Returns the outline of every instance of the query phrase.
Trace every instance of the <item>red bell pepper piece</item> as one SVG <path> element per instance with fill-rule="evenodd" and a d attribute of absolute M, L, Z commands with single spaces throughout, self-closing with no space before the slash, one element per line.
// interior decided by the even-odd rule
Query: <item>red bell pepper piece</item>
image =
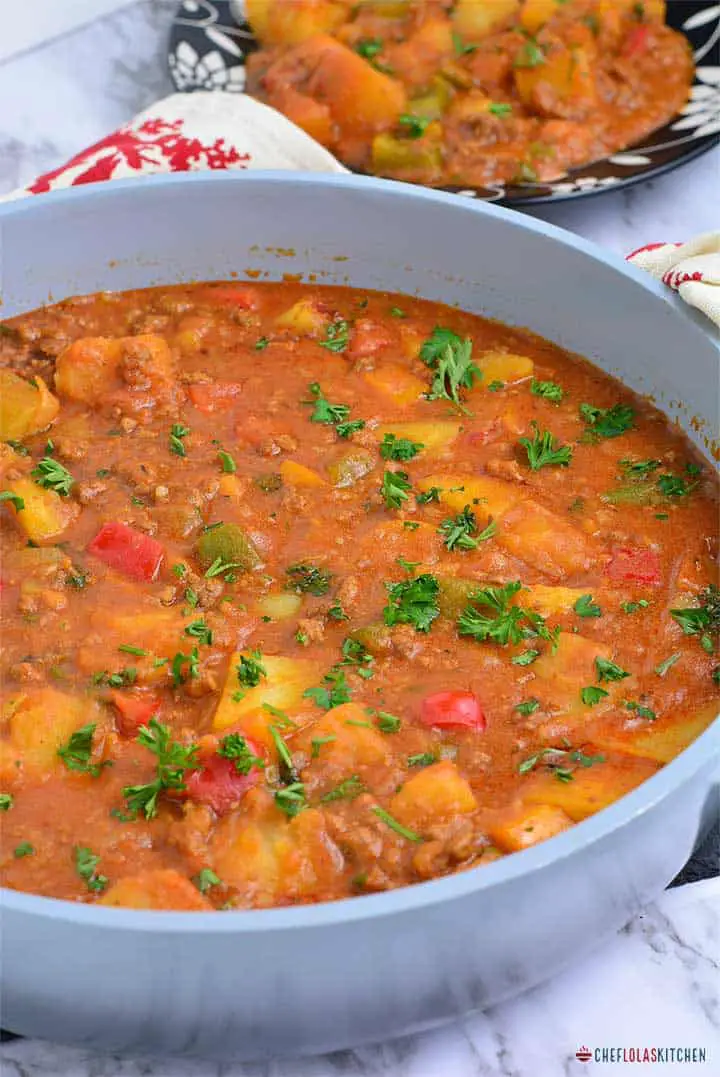
<path fill-rule="evenodd" d="M 109 566 L 122 572 L 131 578 L 144 581 L 151 581 L 157 577 L 164 554 L 164 547 L 154 539 L 120 522 L 111 522 L 104 525 L 87 548 L 88 553 L 92 554 Z"/>
<path fill-rule="evenodd" d="M 421 721 L 425 725 L 440 729 L 469 728 L 484 732 L 487 726 L 487 720 L 479 701 L 472 692 L 460 690 L 450 690 L 432 694 L 423 700 L 421 706 Z"/>
<path fill-rule="evenodd" d="M 243 797 L 259 780 L 262 772 L 260 768 L 254 765 L 247 774 L 240 773 L 237 768 L 233 759 L 223 757 L 215 753 L 201 759 L 202 765 L 201 769 L 192 771 L 186 778 L 186 786 L 185 795 L 191 800 L 209 805 L 219 815 L 237 805 Z M 246 738 L 250 750 L 257 755 L 257 748 Z"/>
<path fill-rule="evenodd" d="M 110 694 L 112 702 L 119 712 L 116 722 L 118 729 L 123 736 L 134 737 L 142 725 L 146 725 L 152 717 L 158 714 L 160 707 L 159 699 L 142 690 L 136 691 L 121 691 L 113 690 Z"/>
<path fill-rule="evenodd" d="M 612 579 L 620 582 L 644 584 L 650 586 L 659 586 L 662 581 L 661 565 L 659 555 L 654 551 L 646 547 L 634 547 L 616 546 L 613 550 L 612 557 L 605 570 L 606 574 Z"/>

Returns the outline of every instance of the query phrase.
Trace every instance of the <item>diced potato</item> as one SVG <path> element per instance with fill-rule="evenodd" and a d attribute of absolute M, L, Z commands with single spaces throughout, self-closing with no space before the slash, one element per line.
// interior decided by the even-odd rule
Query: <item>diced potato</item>
<path fill-rule="evenodd" d="M 109 608 L 92 612 L 90 616 L 90 626 L 93 632 L 102 637 L 102 641 L 78 647 L 76 658 L 79 668 L 86 674 L 106 671 L 116 671 L 129 665 L 137 669 L 142 683 L 166 681 L 168 677 L 170 667 L 166 664 L 154 668 L 154 656 L 164 657 L 191 650 L 192 641 L 182 633 L 186 622 L 178 609 L 148 609 L 140 607 L 130 612 L 123 612 Z M 118 651 L 118 645 L 130 641 L 140 649 L 147 651 L 148 657 L 132 657 Z"/>
<path fill-rule="evenodd" d="M 438 487 L 441 491 L 440 500 L 455 511 L 460 513 L 468 504 L 479 517 L 486 515 L 496 518 L 502 515 L 518 502 L 522 496 L 522 490 L 507 482 L 487 476 L 477 476 L 453 473 L 449 474 L 435 474 L 419 480 L 418 486 L 424 493 L 432 487 Z"/>
<path fill-rule="evenodd" d="M 246 5 L 247 18 L 260 41 L 265 45 L 292 45 L 305 40 L 316 34 L 329 32 L 342 23 L 347 16 L 346 5 L 330 0 L 294 0 L 290 3 L 285 0 L 247 0 Z"/>
<path fill-rule="evenodd" d="M 487 833 L 493 842 L 504 852 L 515 852 L 532 846 L 570 828 L 573 824 L 572 820 L 561 808 L 547 804 L 523 804 L 511 807 L 502 812 L 486 826 Z"/>
<path fill-rule="evenodd" d="M 331 319 L 329 313 L 320 309 L 312 299 L 303 299 L 298 301 L 276 318 L 275 323 L 277 328 L 290 330 L 295 334 L 300 336 L 319 337 L 324 336 Z"/>
<path fill-rule="evenodd" d="M 284 460 L 280 465 L 279 471 L 284 481 L 293 486 L 310 487 L 321 487 L 329 485 L 316 471 L 298 462 L 291 460 Z"/>
<path fill-rule="evenodd" d="M 486 388 L 494 382 L 499 381 L 506 384 L 512 384 L 528 379 L 533 375 L 534 367 L 533 360 L 528 357 L 517 354 L 497 352 L 487 352 L 478 358 L 477 364 L 483 375 L 479 388 Z"/>
<path fill-rule="evenodd" d="M 388 129 L 396 123 L 397 117 L 406 110 L 406 93 L 401 83 L 376 69 L 349 47 L 325 34 L 319 34 L 296 47 L 295 52 L 312 73 L 307 81 L 307 91 L 310 96 L 327 102 L 330 106 L 334 120 L 345 134 L 353 137 Z"/>
<path fill-rule="evenodd" d="M 617 756 L 611 760 L 585 767 L 577 765 L 573 771 L 571 781 L 561 781 L 551 772 L 533 773 L 524 787 L 522 795 L 524 803 L 548 806 L 560 809 L 574 821 L 580 821 L 616 801 L 655 773 L 658 768 L 656 762 L 646 759 Z"/>
<path fill-rule="evenodd" d="M 461 815 L 473 812 L 478 807 L 471 787 L 452 762 L 442 761 L 424 768 L 410 778 L 394 796 L 390 803 L 390 814 L 404 825 L 421 833 L 434 824 L 448 822 Z"/>
<path fill-rule="evenodd" d="M 84 699 L 61 692 L 51 687 L 28 690 L 12 704 L 8 723 L 10 743 L 4 747 L 3 757 L 20 759 L 26 769 L 41 772 L 45 772 L 63 765 L 57 755 L 58 749 L 68 741 L 72 733 L 82 726 L 97 719 L 95 707 Z"/>
<path fill-rule="evenodd" d="M 518 12 L 520 7 L 520 0 L 458 0 L 452 14 L 453 27 L 465 43 L 474 43 L 484 36 L 509 23 Z"/>
<path fill-rule="evenodd" d="M 237 652 L 232 655 L 223 692 L 213 718 L 213 728 L 217 731 L 236 726 L 253 739 L 262 743 L 276 756 L 276 748 L 268 727 L 279 720 L 263 707 L 267 705 L 290 714 L 302 705 L 303 693 L 309 688 L 319 683 L 322 675 L 321 667 L 316 662 L 305 659 L 293 659 L 280 656 L 263 656 L 262 661 L 266 674 L 255 688 L 242 689 L 238 681 L 236 668 L 242 652 Z M 242 698 L 234 699 L 238 694 Z"/>
<path fill-rule="evenodd" d="M 322 145 L 329 148 L 333 146 L 336 133 L 330 106 L 307 95 L 299 92 L 291 86 L 278 85 L 273 88 L 272 103 L 275 108 Z"/>
<path fill-rule="evenodd" d="M 222 496 L 227 497 L 234 501 L 239 501 L 242 497 L 245 487 L 236 474 L 223 474 L 219 480 L 218 493 Z"/>
<path fill-rule="evenodd" d="M 80 506 L 74 501 L 66 497 L 62 497 L 53 490 L 42 488 L 29 478 L 23 477 L 7 482 L 7 488 L 24 502 L 23 509 L 16 509 L 10 501 L 6 503 L 13 514 L 17 523 L 28 539 L 40 545 L 55 542 L 78 516 L 80 512 Z"/>
<path fill-rule="evenodd" d="M 351 702 L 331 709 L 304 731 L 297 739 L 297 744 L 310 756 L 314 739 L 329 737 L 334 738 L 321 745 L 321 756 L 323 767 L 351 774 L 359 767 L 388 763 L 392 755 L 387 737 L 370 725 L 370 719 L 362 706 Z"/>
<path fill-rule="evenodd" d="M 532 67 L 514 67 L 515 84 L 520 98 L 527 107 L 549 116 L 566 116 L 568 101 L 574 106 L 573 118 L 579 118 L 595 103 L 596 93 L 593 67 L 587 50 L 579 46 L 571 48 L 558 48 L 546 55 L 545 62 Z"/>
<path fill-rule="evenodd" d="M 298 614 L 302 606 L 302 599 L 300 595 L 288 592 L 280 592 L 266 595 L 261 598 L 257 604 L 258 611 L 262 614 L 269 617 L 274 621 L 288 619 Z"/>
<path fill-rule="evenodd" d="M 212 905 L 189 879 L 172 869 L 157 869 L 123 877 L 111 885 L 98 901 L 101 905 L 139 909 L 188 911 L 207 911 L 212 909 Z"/>
<path fill-rule="evenodd" d="M 35 386 L 6 368 L 0 371 L 0 440 L 19 440 L 45 429 L 57 416 L 59 409 L 59 401 L 49 391 L 41 377 L 34 377 Z"/>
<path fill-rule="evenodd" d="M 418 359 L 422 346 L 426 339 L 426 334 L 420 332 L 411 326 L 401 321 L 399 326 L 400 340 L 400 347 L 403 355 L 410 359 Z"/>
<path fill-rule="evenodd" d="M 407 405 L 419 400 L 428 389 L 428 383 L 412 373 L 405 367 L 398 364 L 386 362 L 372 370 L 363 372 L 362 377 L 370 386 L 387 397 L 390 401 L 399 406 Z"/>
<path fill-rule="evenodd" d="M 565 0 L 525 0 L 520 15 L 521 26 L 532 36 L 561 9 Z"/>
<path fill-rule="evenodd" d="M 649 727 L 645 725 L 638 729 L 617 732 L 599 729 L 592 734 L 593 741 L 601 749 L 605 748 L 656 761 L 660 764 L 668 763 L 704 732 L 720 713 L 720 703 L 714 701 L 689 717 L 681 711 L 664 716 L 655 722 Z"/>
<path fill-rule="evenodd" d="M 503 518 L 502 525 L 496 536 L 496 540 L 515 556 L 531 564 L 547 576 L 558 580 L 568 575 L 588 572 L 597 561 L 597 553 L 591 540 L 571 523 L 534 501 L 525 500 L 511 508 Z"/>
<path fill-rule="evenodd" d="M 242 901 L 258 906 L 264 906 L 296 900 L 312 895 L 315 900 L 330 895 L 330 887 L 341 868 L 342 860 L 327 832 L 323 813 L 316 809 L 306 809 L 290 820 L 277 808 L 266 790 L 251 790 L 244 799 L 242 813 L 230 813 L 219 823 L 213 836 L 211 849 L 215 871 L 225 882 L 239 890 Z"/>
<path fill-rule="evenodd" d="M 149 391 L 155 394 L 161 389 L 165 389 L 172 379 L 172 365 L 168 342 L 162 337 L 150 334 L 118 338 L 81 338 L 68 345 L 59 355 L 56 362 L 55 387 L 61 395 L 95 406 L 102 403 L 112 390 L 120 387 L 120 368 L 124 361 L 129 361 L 134 372 L 142 372 L 143 380 L 149 384 Z"/>
<path fill-rule="evenodd" d="M 537 584 L 528 589 L 524 589 L 515 596 L 515 603 L 531 609 L 545 617 L 551 617 L 572 612 L 575 604 L 582 595 L 589 593 L 588 588 L 575 588 Z"/>
<path fill-rule="evenodd" d="M 409 422 L 387 423 L 382 424 L 375 430 L 380 440 L 389 433 L 399 439 L 404 438 L 423 445 L 423 455 L 439 455 L 449 448 L 460 432 L 461 423 L 438 421 L 435 422 Z"/>
<path fill-rule="evenodd" d="M 606 645 L 578 634 L 567 632 L 560 632 L 556 653 L 549 648 L 533 663 L 531 669 L 539 680 L 546 682 L 545 690 L 548 694 L 550 702 L 560 705 L 578 702 L 581 688 L 597 683 L 596 657 L 610 659 L 612 655 L 611 649 Z M 612 690 L 613 684 L 604 684 L 603 689 Z"/>
<path fill-rule="evenodd" d="M 328 466 L 328 472 L 334 486 L 345 487 L 352 485 L 376 468 L 377 457 L 367 450 L 360 448 L 353 448 L 344 453 L 340 458 Z"/>

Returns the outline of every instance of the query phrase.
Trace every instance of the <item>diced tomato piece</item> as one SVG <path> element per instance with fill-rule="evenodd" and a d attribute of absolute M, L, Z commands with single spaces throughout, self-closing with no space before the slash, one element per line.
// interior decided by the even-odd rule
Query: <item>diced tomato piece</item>
<path fill-rule="evenodd" d="M 352 359 L 373 355 L 378 352 L 381 348 L 386 347 L 393 343 L 393 338 L 385 327 L 369 319 L 359 319 L 354 326 L 348 354 Z"/>
<path fill-rule="evenodd" d="M 109 566 L 122 572 L 131 578 L 149 582 L 157 577 L 164 554 L 164 547 L 154 539 L 120 522 L 111 522 L 104 525 L 87 548 L 88 553 L 92 554 Z"/>
<path fill-rule="evenodd" d="M 479 701 L 472 692 L 460 690 L 450 690 L 435 693 L 425 698 L 421 705 L 421 720 L 423 724 L 440 729 L 469 728 L 484 731 L 487 726 L 487 720 Z"/>
<path fill-rule="evenodd" d="M 639 25 L 631 30 L 625 41 L 623 48 L 623 52 L 625 56 L 630 56 L 637 55 L 645 51 L 648 43 L 649 29 L 647 25 Z"/>
<path fill-rule="evenodd" d="M 616 546 L 613 550 L 612 557 L 605 570 L 607 575 L 615 581 L 644 584 L 650 586 L 659 586 L 662 581 L 661 565 L 659 555 L 654 551 L 645 547 L 630 547 Z"/>
<path fill-rule="evenodd" d="M 243 386 L 239 383 L 219 383 L 210 382 L 192 384 L 187 388 L 192 404 L 199 410 L 205 413 L 211 413 L 217 410 L 224 410 L 230 407 L 242 392 Z"/>
<path fill-rule="evenodd" d="M 254 767 L 246 774 L 239 773 L 233 760 L 213 753 L 202 760 L 203 765 L 201 769 L 191 772 L 186 779 L 186 796 L 193 801 L 207 804 L 220 814 L 237 805 L 250 788 L 257 784 L 262 774 L 260 767 Z M 253 753 L 257 754 L 257 748 L 246 738 L 248 745 Z"/>
<path fill-rule="evenodd" d="M 224 306 L 233 306 L 247 310 L 255 310 L 258 305 L 258 294 L 256 289 L 251 286 L 240 284 L 227 284 L 214 287 L 209 287 L 203 290 L 202 299 L 209 302 Z"/>
<path fill-rule="evenodd" d="M 151 718 L 158 713 L 160 706 L 159 700 L 149 693 L 142 690 L 136 691 L 119 691 L 113 690 L 110 694 L 111 699 L 119 713 L 115 723 L 123 736 L 134 737 L 141 726 L 147 724 Z"/>

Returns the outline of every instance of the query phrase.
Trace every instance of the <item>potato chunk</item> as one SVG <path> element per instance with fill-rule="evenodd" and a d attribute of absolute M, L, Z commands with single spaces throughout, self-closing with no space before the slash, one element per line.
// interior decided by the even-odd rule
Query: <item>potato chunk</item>
<path fill-rule="evenodd" d="M 508 24 L 520 9 L 520 0 L 458 0 L 452 14 L 453 27 L 465 43 L 474 43 L 484 36 Z"/>
<path fill-rule="evenodd" d="M 364 372 L 362 377 L 370 386 L 386 397 L 393 403 L 399 406 L 407 405 L 419 400 L 427 390 L 427 383 L 399 364 L 386 362 L 372 370 Z"/>
<path fill-rule="evenodd" d="M 486 389 L 495 382 L 501 382 L 505 384 L 512 384 L 526 380 L 532 376 L 534 369 L 533 360 L 523 355 L 499 352 L 487 352 L 478 358 L 478 364 L 483 376 L 479 386 Z"/>
<path fill-rule="evenodd" d="M 275 319 L 275 326 L 280 329 L 287 329 L 297 336 L 305 336 L 314 338 L 323 336 L 330 321 L 329 313 L 321 309 L 313 299 L 303 299 L 298 301 L 286 310 Z"/>
<path fill-rule="evenodd" d="M 597 762 L 590 766 L 576 766 L 569 781 L 561 781 L 550 771 L 534 774 L 528 780 L 522 794 L 524 803 L 553 807 L 561 810 L 574 821 L 580 821 L 616 801 L 655 773 L 659 766 L 651 760 L 646 759 L 617 756 L 604 762 Z"/>
<path fill-rule="evenodd" d="M 240 685 L 237 675 L 237 668 L 242 652 L 235 652 L 231 658 L 223 693 L 213 719 L 213 730 L 220 731 L 232 726 L 240 728 L 243 733 L 266 746 L 275 759 L 277 752 L 269 727 L 279 719 L 265 708 L 269 706 L 292 714 L 302 704 L 304 691 L 319 682 L 321 670 L 317 663 L 309 660 L 263 655 L 262 663 L 267 675 L 261 678 L 257 686 L 245 689 Z"/>
<path fill-rule="evenodd" d="M 49 391 L 41 377 L 34 377 L 34 385 L 9 370 L 3 369 L 0 373 L 0 440 L 20 440 L 44 429 L 56 418 L 59 411 L 59 401 Z"/>
<path fill-rule="evenodd" d="M 81 338 L 68 345 L 59 355 L 56 362 L 55 385 L 60 394 L 96 407 L 106 403 L 109 396 L 123 387 L 131 393 L 159 395 L 165 393 L 172 380 L 172 365 L 169 347 L 165 338 L 152 334 L 117 338 Z"/>
<path fill-rule="evenodd" d="M 523 491 L 510 483 L 487 476 L 475 476 L 457 473 L 445 474 L 438 473 L 419 480 L 418 486 L 424 493 L 432 487 L 440 488 L 440 500 L 458 513 L 469 503 L 478 516 L 492 516 L 496 518 L 502 515 L 518 502 Z"/>
<path fill-rule="evenodd" d="M 62 497 L 53 490 L 41 488 L 29 478 L 23 477 L 11 481 L 6 484 L 8 489 L 23 501 L 23 507 L 19 508 L 8 501 L 8 508 L 13 514 L 17 524 L 29 540 L 40 545 L 54 543 L 80 514 L 80 505 L 66 497 Z"/>
<path fill-rule="evenodd" d="M 213 907 L 189 879 L 172 869 L 158 869 L 122 877 L 107 890 L 99 900 L 100 905 L 141 909 L 187 911 L 209 911 Z"/>
<path fill-rule="evenodd" d="M 502 812 L 486 826 L 488 834 L 495 845 L 505 852 L 515 852 L 532 846 L 570 828 L 573 824 L 572 819 L 559 807 L 547 804 L 522 804 L 513 806 Z"/>
<path fill-rule="evenodd" d="M 386 423 L 381 424 L 376 431 L 381 440 L 387 435 L 392 435 L 398 439 L 405 439 L 423 445 L 422 454 L 433 456 L 440 455 L 450 447 L 460 432 L 460 423 L 452 422 L 436 421 L 432 422 L 408 422 Z"/>
<path fill-rule="evenodd" d="M 311 754 L 313 740 L 328 737 L 333 738 L 323 743 L 320 750 L 323 767 L 331 766 L 335 770 L 340 770 L 349 774 L 359 767 L 386 763 L 390 760 L 391 754 L 387 739 L 382 733 L 367 725 L 347 724 L 358 722 L 368 723 L 368 717 L 363 708 L 356 703 L 347 703 L 330 710 L 297 738 L 297 745 Z"/>
<path fill-rule="evenodd" d="M 333 0 L 295 0 L 289 3 L 285 0 L 247 0 L 246 5 L 247 18 L 260 41 L 265 45 L 292 45 L 318 34 L 331 31 L 346 19 L 347 11 L 345 5 Z"/>
<path fill-rule="evenodd" d="M 59 748 L 68 741 L 73 732 L 85 724 L 97 719 L 96 708 L 83 699 L 63 693 L 49 686 L 24 693 L 10 703 L 8 720 L 9 740 L 2 743 L 0 758 L 3 771 L 17 759 L 21 760 L 26 769 L 36 772 L 46 772 L 62 766 L 57 754 Z"/>
<path fill-rule="evenodd" d="M 473 812 L 478 807 L 471 787 L 452 762 L 442 761 L 424 768 L 408 780 L 390 801 L 390 814 L 403 824 L 422 833 L 435 824 L 452 821 L 457 816 Z"/>
<path fill-rule="evenodd" d="M 679 708 L 676 713 L 665 715 L 652 724 L 650 728 L 646 726 L 626 731 L 592 731 L 593 742 L 601 748 L 606 748 L 653 760 L 660 764 L 668 763 L 704 732 L 720 713 L 720 703 L 715 701 L 689 715 Z"/>
<path fill-rule="evenodd" d="M 314 470 L 298 462 L 291 460 L 284 460 L 280 465 L 280 473 L 284 481 L 293 486 L 317 488 L 327 486 L 327 482 Z"/>
<path fill-rule="evenodd" d="M 589 571 L 597 559 L 597 552 L 592 542 L 572 524 L 534 501 L 525 500 L 511 508 L 504 517 L 496 538 L 499 543 L 515 556 L 531 564 L 548 577 L 559 580 L 566 576 Z"/>

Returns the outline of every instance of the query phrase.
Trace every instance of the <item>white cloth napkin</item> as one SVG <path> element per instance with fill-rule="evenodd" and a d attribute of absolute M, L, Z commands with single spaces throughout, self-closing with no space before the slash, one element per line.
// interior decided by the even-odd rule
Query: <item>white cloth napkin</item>
<path fill-rule="evenodd" d="M 81 184 L 174 171 L 213 169 L 279 169 L 342 173 L 348 171 L 335 157 L 279 112 L 246 95 L 213 91 L 170 95 L 138 115 L 126 125 L 74 157 L 70 161 L 9 196 L 15 198 Z M 628 255 L 628 260 L 657 277 L 720 326 L 720 232 L 714 232 L 683 244 L 651 244 Z"/>

